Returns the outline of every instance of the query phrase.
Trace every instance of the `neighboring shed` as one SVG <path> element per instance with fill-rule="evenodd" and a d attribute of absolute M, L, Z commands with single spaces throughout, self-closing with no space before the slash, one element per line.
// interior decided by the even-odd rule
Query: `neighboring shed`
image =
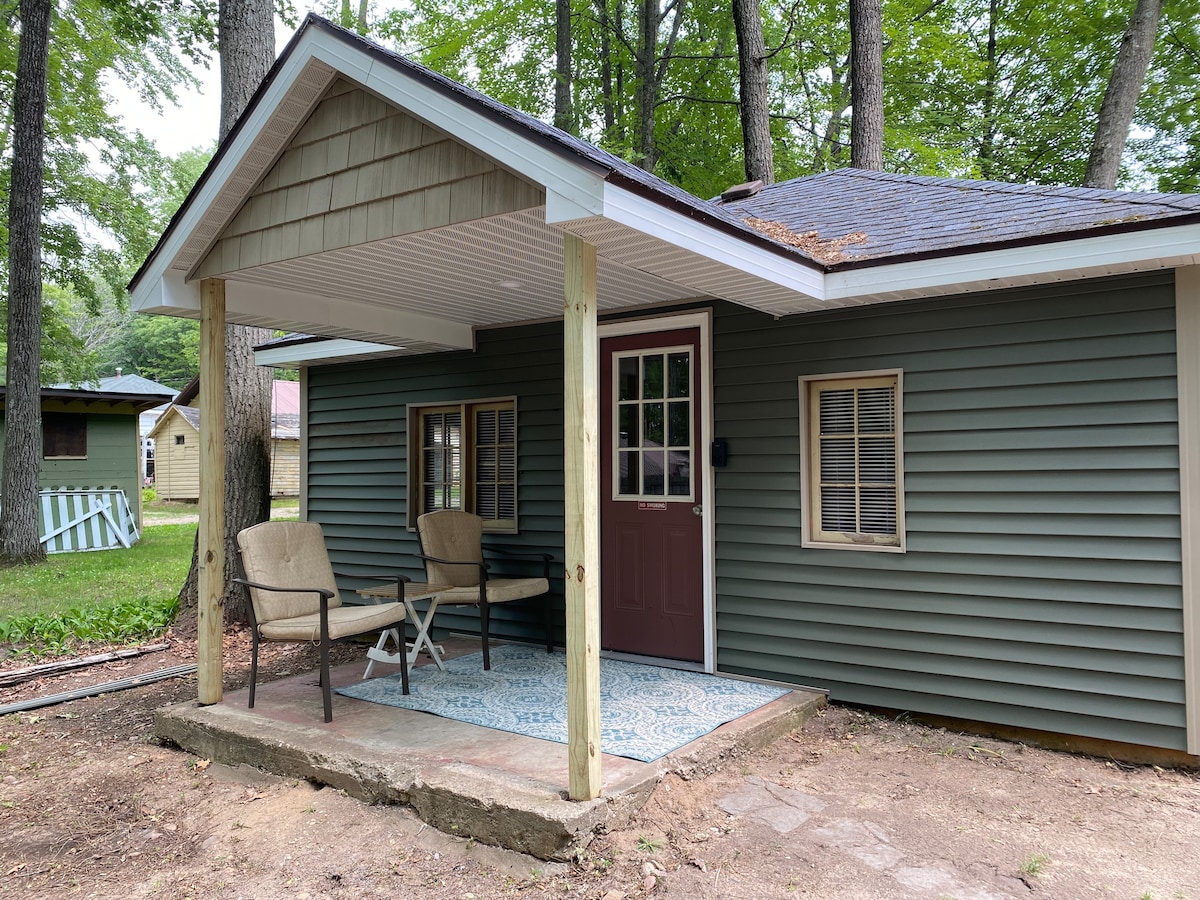
<path fill-rule="evenodd" d="M 155 441 L 156 468 L 154 485 L 158 496 L 163 500 L 190 501 L 199 499 L 199 448 L 200 410 L 196 407 L 198 384 L 194 378 L 180 393 L 176 400 L 157 421 L 148 436 Z M 297 497 L 300 492 L 300 441 L 299 386 L 297 382 L 275 381 L 273 387 L 271 458 L 271 497 Z"/>
<path fill-rule="evenodd" d="M 133 375 L 126 375 L 80 386 L 57 385 L 42 389 L 43 457 L 38 483 L 45 490 L 54 489 L 122 491 L 141 526 L 141 457 L 138 419 L 141 412 L 159 405 L 175 394 L 170 388 Z M 0 461 L 3 453 L 5 386 L 0 385 Z"/>
<path fill-rule="evenodd" d="M 1112 753 L 1153 746 L 1194 763 L 1200 750 L 1200 196 L 1013 185 L 844 170 L 702 201 L 594 147 L 312 16 L 308 18 L 131 287 L 135 308 L 325 335 L 279 342 L 257 354 L 260 364 L 300 367 L 305 444 L 301 515 L 322 524 L 338 571 L 401 570 L 419 578 L 414 518 L 423 510 L 462 504 L 486 517 L 492 543 L 555 555 L 569 669 L 571 796 L 597 791 L 592 663 L 599 648 L 712 671 L 827 688 L 834 699 L 1100 741 Z M 534 633 L 518 612 L 496 612 L 492 633 L 519 640 Z M 471 609 L 453 609 L 438 623 L 462 632 L 477 628 Z"/>

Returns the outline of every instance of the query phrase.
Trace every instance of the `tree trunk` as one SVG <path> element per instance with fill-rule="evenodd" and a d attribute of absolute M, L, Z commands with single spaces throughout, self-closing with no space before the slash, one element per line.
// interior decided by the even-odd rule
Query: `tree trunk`
<path fill-rule="evenodd" d="M 881 0 L 850 0 L 852 116 L 851 123 L 851 165 L 857 169 L 883 170 L 883 128 L 882 21 Z"/>
<path fill-rule="evenodd" d="M 42 290 L 41 271 L 41 231 L 44 147 L 51 0 L 21 0 L 19 8 L 21 31 L 14 98 L 13 149 L 8 213 L 9 259 L 7 329 L 8 350 L 2 497 L 3 515 L 0 519 L 0 565 L 15 565 L 45 559 L 38 526 L 38 495 L 42 445 L 40 391 Z"/>
<path fill-rule="evenodd" d="M 1156 33 L 1162 10 L 1162 0 L 1138 0 L 1122 40 L 1115 64 L 1101 105 L 1097 127 L 1083 183 L 1085 187 L 1115 189 L 1125 143 L 1153 53 Z"/>
<path fill-rule="evenodd" d="M 271 371 L 254 364 L 253 347 L 272 337 L 268 329 L 229 325 L 226 329 L 225 378 L 226 467 L 225 482 L 225 607 L 227 621 L 248 622 L 244 592 L 231 583 L 236 571 L 236 535 L 242 529 L 269 519 L 269 474 Z M 273 3 L 269 0 L 222 0 L 219 13 L 220 58 L 222 94 L 220 136 L 224 140 L 274 61 Z M 194 608 L 198 600 L 197 558 L 194 551 L 192 566 L 180 594 L 181 602 Z"/>
<path fill-rule="evenodd" d="M 985 84 L 982 111 L 983 136 L 979 154 L 980 172 L 983 179 L 994 179 L 995 143 L 997 128 L 995 118 L 995 103 L 999 80 L 999 65 L 997 49 L 997 35 L 999 11 L 999 0 L 990 0 Z"/>
<path fill-rule="evenodd" d="M 744 151 L 744 164 L 747 181 L 761 180 L 765 184 L 772 184 L 774 180 L 773 147 L 770 130 L 768 91 L 768 67 L 759 0 L 733 0 L 732 5 L 738 46 L 740 79 L 739 100 Z"/>
<path fill-rule="evenodd" d="M 556 0 L 556 68 L 554 124 L 557 128 L 570 133 L 575 133 L 572 99 L 572 43 L 571 20 L 571 0 Z"/>
<path fill-rule="evenodd" d="M 614 92 L 614 84 L 610 28 L 611 24 L 608 8 L 608 0 L 593 0 L 599 21 L 601 62 L 600 63 L 600 74 L 604 129 L 605 138 L 609 141 L 614 141 L 617 137 L 616 133 L 617 113 Z"/>
<path fill-rule="evenodd" d="M 657 151 L 655 141 L 655 112 L 656 108 L 655 69 L 657 49 L 658 11 L 659 5 L 657 0 L 641 0 L 639 11 L 639 37 L 636 47 L 636 68 L 637 84 L 636 88 L 638 124 L 638 136 L 636 150 L 638 154 L 637 164 L 646 171 L 653 172 L 657 162 Z"/>

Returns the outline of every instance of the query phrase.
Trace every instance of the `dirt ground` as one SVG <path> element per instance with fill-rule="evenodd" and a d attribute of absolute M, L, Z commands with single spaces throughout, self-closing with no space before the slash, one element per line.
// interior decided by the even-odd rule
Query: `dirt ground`
<path fill-rule="evenodd" d="M 0 898 L 450 898 L 575 897 L 604 900 L 665 896 L 684 898 L 1073 898 L 1200 900 L 1200 778 L 1196 774 L 1073 756 L 878 717 L 832 706 L 802 730 L 699 780 L 667 776 L 630 828 L 599 836 L 572 864 L 554 865 L 435 831 L 402 808 L 367 806 L 333 790 L 244 769 L 230 770 L 156 743 L 151 731 L 154 708 L 194 696 L 194 680 L 181 679 L 0 718 Z M 195 643 L 174 634 L 170 650 L 0 692 L 0 704 L 191 661 Z M 265 666 L 268 678 L 315 666 L 312 648 L 274 647 Z M 249 658 L 243 635 L 228 634 L 228 663 Z M 227 673 L 230 685 L 245 680 L 242 666 Z"/>

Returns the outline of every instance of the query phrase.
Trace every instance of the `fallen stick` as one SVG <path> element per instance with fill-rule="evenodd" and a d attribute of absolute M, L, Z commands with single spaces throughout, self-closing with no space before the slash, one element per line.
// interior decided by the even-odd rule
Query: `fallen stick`
<path fill-rule="evenodd" d="M 48 675 L 52 675 L 113 661 L 135 657 L 168 649 L 170 645 L 166 643 L 113 651 L 82 658 L 41 664 L 0 673 L 0 687 L 8 687 Z"/>
<path fill-rule="evenodd" d="M 171 678 L 195 673 L 198 668 L 196 664 L 187 664 L 132 676 L 107 683 L 27 700 L 0 706 L 0 716 L 44 707 L 70 701 L 114 692 L 153 683 Z"/>

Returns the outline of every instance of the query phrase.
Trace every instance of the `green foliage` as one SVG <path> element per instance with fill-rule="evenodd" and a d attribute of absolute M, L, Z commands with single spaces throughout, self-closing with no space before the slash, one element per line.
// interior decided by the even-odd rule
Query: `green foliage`
<path fill-rule="evenodd" d="M 73 607 L 62 613 L 19 616 L 0 622 L 0 643 L 12 644 L 14 656 L 30 655 L 35 657 L 73 654 L 81 643 L 129 643 L 159 634 L 170 625 L 178 611 L 178 597 L 136 598 L 108 607 Z"/>
<path fill-rule="evenodd" d="M 216 4 L 210 0 L 72 0 L 56 4 L 52 24 L 46 121 L 43 233 L 43 277 L 94 314 L 113 297 L 123 306 L 124 286 L 134 267 L 140 263 L 200 170 L 190 156 L 176 160 L 164 158 L 147 138 L 123 125 L 108 108 L 106 84 L 118 79 L 134 87 L 151 105 L 174 102 L 176 87 L 195 80 L 184 61 L 207 63 L 207 52 L 215 38 Z M 14 4 L 5 4 L 0 20 L 0 207 L 7 209 L 11 154 L 12 112 L 7 100 L 13 96 L 19 27 Z M 73 381 L 95 376 L 94 362 L 78 351 L 77 334 L 64 319 L 58 297 L 46 315 L 43 353 L 47 360 L 46 381 Z M 7 216 L 0 217 L 0 297 L 7 296 Z"/>
<path fill-rule="evenodd" d="M 169 624 L 175 613 L 175 596 L 189 566 L 196 525 L 150 527 L 131 549 L 54 554 L 41 563 L 4 570 L 4 588 L 0 598 L 0 643 L 12 643 L 14 651 L 35 654 L 60 653 L 83 642 L 123 642 L 156 633 Z"/>
<path fill-rule="evenodd" d="M 134 315 L 119 335 L 101 350 L 105 372 L 115 371 L 118 366 L 127 372 L 134 372 L 178 390 L 199 372 L 199 324 L 193 320 L 163 316 Z"/>
<path fill-rule="evenodd" d="M 993 5 L 987 0 L 884 0 L 885 168 L 915 174 L 981 177 L 1022 182 L 1077 184 L 1082 180 L 1100 103 L 1133 3 L 1113 0 L 1066 0 L 1057 4 L 1020 0 Z M 728 5 L 676 4 L 660 19 L 655 61 L 662 83 L 655 109 L 656 173 L 698 195 L 711 196 L 742 178 L 736 51 Z M 368 30 L 433 68 L 542 119 L 550 120 L 554 80 L 553 5 L 525 0 L 416 0 L 402 13 L 369 24 Z M 848 13 L 843 0 L 763 0 L 764 34 L 770 55 L 772 124 L 778 180 L 849 165 L 850 102 Z M 1200 0 L 1181 0 L 1166 7 L 1156 54 L 1137 113 L 1123 183 L 1139 187 L 1155 179 L 1163 189 L 1193 189 L 1200 180 L 1199 107 L 1194 100 L 1200 92 Z M 581 136 L 628 160 L 638 162 L 635 47 L 638 39 L 637 4 L 616 0 L 575 0 L 572 17 L 575 113 Z M 676 10 L 682 10 L 679 30 L 672 32 Z M 605 72 L 615 93 L 605 93 Z"/>

